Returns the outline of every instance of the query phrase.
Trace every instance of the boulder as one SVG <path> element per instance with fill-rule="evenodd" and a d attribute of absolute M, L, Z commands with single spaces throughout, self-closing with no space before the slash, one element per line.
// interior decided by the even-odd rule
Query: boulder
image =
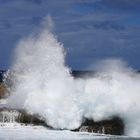
<path fill-rule="evenodd" d="M 27 124 L 38 125 L 46 125 L 45 121 L 39 116 L 37 115 L 32 115 L 28 113 L 24 110 L 11 109 L 7 108 L 1 108 L 0 111 L 0 122 L 7 123 L 14 123 L 14 122 Z"/>
<path fill-rule="evenodd" d="M 104 120 L 96 122 L 92 121 L 94 120 L 89 119 L 85 119 L 85 120 L 82 124 L 79 129 L 77 129 L 78 131 L 87 132 L 91 132 L 104 134 L 119 135 L 123 135 L 124 133 L 124 124 L 122 119 L 118 117 L 113 117 L 109 120 Z"/>

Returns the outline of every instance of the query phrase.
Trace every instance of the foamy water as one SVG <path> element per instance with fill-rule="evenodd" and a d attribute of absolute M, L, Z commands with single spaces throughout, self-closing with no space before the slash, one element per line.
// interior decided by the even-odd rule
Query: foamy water
<path fill-rule="evenodd" d="M 128 67 L 126 63 L 119 60 L 108 60 L 102 61 L 98 67 L 97 73 L 92 77 L 84 79 L 74 79 L 71 74 L 70 70 L 65 64 L 65 53 L 64 49 L 63 44 L 57 41 L 57 39 L 49 30 L 45 28 L 40 32 L 36 35 L 33 34 L 28 37 L 21 40 L 18 44 L 15 51 L 15 57 L 13 63 L 10 70 L 12 73 L 9 72 L 7 75 L 7 79 L 11 79 L 12 83 L 10 90 L 10 95 L 7 99 L 7 105 L 11 107 L 20 109 L 24 109 L 33 114 L 39 114 L 46 122 L 46 123 L 55 128 L 62 129 L 73 129 L 78 128 L 81 124 L 83 118 L 91 118 L 97 121 L 109 118 L 116 115 L 124 119 L 125 127 L 125 134 L 129 136 L 140 136 L 140 76 L 133 69 Z"/>
<path fill-rule="evenodd" d="M 3 126 L 1 127 L 0 128 L 0 140 L 20 140 L 110 140 L 108 139 L 113 140 L 136 140 L 136 139 L 138 140 L 138 138 L 122 136 L 117 136 L 105 135 L 92 133 L 82 132 L 73 132 L 66 130 L 50 130 L 45 128 L 41 126 L 26 126 L 18 124 L 12 124 L 6 123 L 8 124 L 1 124 L 0 122 L 0 126 Z"/>

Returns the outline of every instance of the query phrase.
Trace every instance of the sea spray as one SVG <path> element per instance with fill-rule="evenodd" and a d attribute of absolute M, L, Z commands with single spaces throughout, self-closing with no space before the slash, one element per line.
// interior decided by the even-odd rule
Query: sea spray
<path fill-rule="evenodd" d="M 81 112 L 77 105 L 77 99 L 75 95 L 76 91 L 74 80 L 70 74 L 70 70 L 65 66 L 64 57 L 64 52 L 63 45 L 56 40 L 55 36 L 46 29 L 36 36 L 32 35 L 28 38 L 21 40 L 17 46 L 15 56 L 15 61 L 10 70 L 14 73 L 11 75 L 12 85 L 10 95 L 7 100 L 9 107 L 26 109 L 29 113 L 37 113 L 45 120 L 47 124 L 55 128 L 68 129 L 73 129 L 79 127 L 81 120 Z"/>
<path fill-rule="evenodd" d="M 21 40 L 17 46 L 15 53 L 15 57 L 14 62 L 11 68 L 12 74 L 7 78 L 12 80 L 10 91 L 10 95 L 7 99 L 7 105 L 14 108 L 24 109 L 33 114 L 38 114 L 45 120 L 47 124 L 55 128 L 62 129 L 73 129 L 77 128 L 81 125 L 83 118 L 95 119 L 93 121 L 98 121 L 106 119 L 109 119 L 113 116 L 119 116 L 124 120 L 125 124 L 125 134 L 131 136 L 139 136 L 140 134 L 140 75 L 136 73 L 133 69 L 128 67 L 126 63 L 120 60 L 106 60 L 100 63 L 97 73 L 92 77 L 84 79 L 75 79 L 71 76 L 69 68 L 65 66 L 65 54 L 64 49 L 62 44 L 58 42 L 56 38 L 48 29 L 44 29 L 39 34 L 30 36 Z"/>
<path fill-rule="evenodd" d="M 112 116 L 118 116 L 124 120 L 125 126 L 125 135 L 134 136 L 139 136 L 140 134 L 140 129 L 139 125 L 140 121 L 139 117 L 140 115 L 140 103 L 139 105 L 140 96 L 139 91 L 140 93 L 140 75 L 131 68 L 128 67 L 126 63 L 120 60 L 106 60 L 103 62 L 101 62 L 102 66 L 100 69 L 93 78 L 87 79 L 85 83 L 85 90 L 82 101 L 85 110 L 83 114 L 84 114 L 84 117 L 88 118 L 92 118 L 96 121 L 105 120 L 103 119 L 108 119 Z"/>

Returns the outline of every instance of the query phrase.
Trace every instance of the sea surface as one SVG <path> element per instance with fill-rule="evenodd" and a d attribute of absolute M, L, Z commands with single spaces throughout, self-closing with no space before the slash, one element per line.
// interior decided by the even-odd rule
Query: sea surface
<path fill-rule="evenodd" d="M 61 131 L 59 130 L 54 130 L 46 129 L 45 127 L 41 126 L 28 126 L 20 124 L 14 123 L 1 123 L 0 126 L 0 140 L 133 140 L 140 139 L 140 138 L 136 137 L 119 136 L 113 136 L 109 135 L 99 134 L 84 132 L 73 132 L 66 130 Z"/>

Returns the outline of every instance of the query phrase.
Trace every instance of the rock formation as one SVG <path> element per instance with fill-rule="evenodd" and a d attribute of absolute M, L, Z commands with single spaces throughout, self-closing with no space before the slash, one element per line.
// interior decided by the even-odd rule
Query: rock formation
<path fill-rule="evenodd" d="M 85 120 L 81 126 L 78 130 L 79 131 L 93 132 L 96 133 L 108 134 L 117 135 L 123 135 L 124 133 L 124 124 L 122 120 L 123 119 L 121 119 L 118 117 L 112 117 L 111 119 L 107 120 L 100 121 L 98 122 L 94 122 L 93 120 L 85 119 Z"/>
<path fill-rule="evenodd" d="M 112 117 L 112 118 L 108 120 L 98 121 L 100 122 L 95 122 L 92 120 L 88 119 L 84 119 L 83 123 L 81 125 L 78 129 L 72 131 L 79 131 L 90 132 L 106 134 L 119 135 L 123 135 L 124 133 L 124 124 L 122 119 L 117 117 Z M 2 123 L 9 122 L 15 122 L 27 124 L 38 125 L 44 125 L 48 127 L 49 127 L 42 118 L 38 115 L 32 115 L 23 110 L 12 109 L 4 108 L 3 109 L 0 105 L 0 122 L 4 122 Z M 4 80 L 0 79 L 0 99 L 4 98 L 7 90 L 6 85 L 3 83 L 1 82 Z M 86 72 L 88 73 L 76 71 L 71 74 L 73 74 L 75 78 L 79 78 L 83 76 L 88 76 L 93 75 L 93 72 L 88 71 L 90 72 Z M 1 75 L 5 72 L 0 72 L 0 78 L 4 77 Z"/>

